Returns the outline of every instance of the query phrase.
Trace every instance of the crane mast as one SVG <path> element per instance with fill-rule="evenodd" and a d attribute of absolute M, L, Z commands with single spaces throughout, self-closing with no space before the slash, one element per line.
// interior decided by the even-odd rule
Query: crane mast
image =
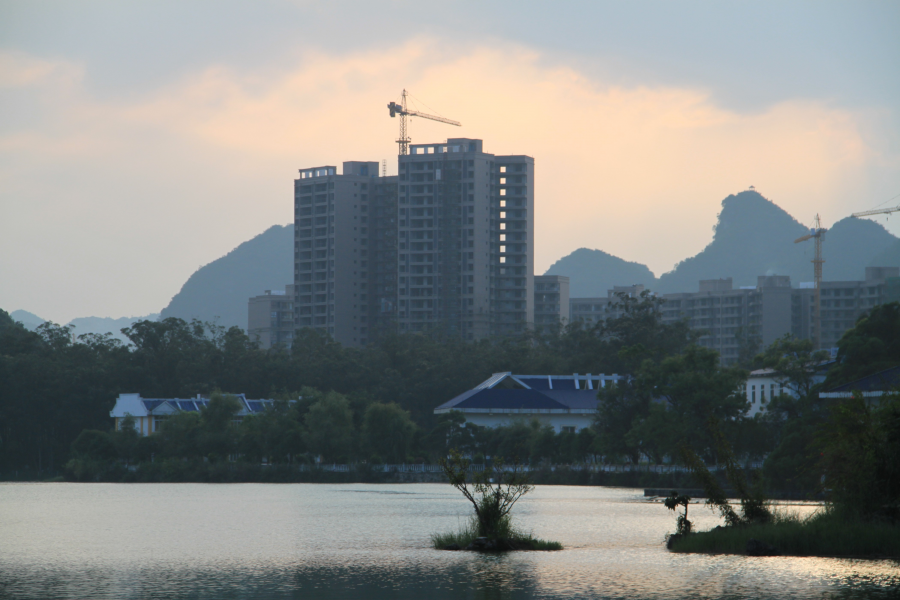
<path fill-rule="evenodd" d="M 407 155 L 411 140 L 408 133 L 407 117 L 419 117 L 456 126 L 462 126 L 459 122 L 446 118 L 408 110 L 407 103 L 408 92 L 404 89 L 401 96 L 401 103 L 391 102 L 387 105 L 391 118 L 399 115 L 400 119 L 399 127 L 400 131 L 398 139 L 396 140 L 399 146 L 399 155 Z"/>
<path fill-rule="evenodd" d="M 800 243 L 814 238 L 815 244 L 815 258 L 811 261 L 814 265 L 814 313 L 813 317 L 814 335 L 814 342 L 816 349 L 821 349 L 821 298 L 822 266 L 824 262 L 822 244 L 826 230 L 820 226 L 820 218 L 818 213 L 815 218 L 815 227 L 811 229 L 809 234 L 796 239 L 794 243 Z"/>

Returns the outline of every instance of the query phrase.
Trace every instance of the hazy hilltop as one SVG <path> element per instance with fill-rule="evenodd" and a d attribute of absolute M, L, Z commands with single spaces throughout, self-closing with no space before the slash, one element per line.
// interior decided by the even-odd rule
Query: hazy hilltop
<path fill-rule="evenodd" d="M 636 262 L 627 261 L 599 250 L 581 248 L 560 259 L 546 271 L 545 275 L 565 275 L 570 277 L 570 297 L 606 297 L 608 291 L 616 285 L 620 286 L 638 284 L 642 284 L 651 289 L 655 289 L 656 278 L 647 266 Z"/>
<path fill-rule="evenodd" d="M 77 336 L 90 333 L 101 334 L 111 333 L 117 339 L 128 344 L 128 339 L 121 333 L 121 329 L 129 327 L 137 321 L 149 320 L 154 321 L 159 318 L 159 314 L 152 314 L 147 316 L 114 318 L 102 317 L 91 317 L 75 318 L 67 324 L 74 327 L 73 334 Z M 46 320 L 28 311 L 22 310 L 16 310 L 9 314 L 12 320 L 19 322 L 27 329 L 34 331 L 37 327 L 46 322 Z"/>
<path fill-rule="evenodd" d="M 226 255 L 202 267 L 192 274 L 168 305 L 161 312 L 160 318 L 176 317 L 188 320 L 195 318 L 205 321 L 214 321 L 225 327 L 238 326 L 245 330 L 247 326 L 247 302 L 250 297 L 262 294 L 266 289 L 281 290 L 293 281 L 293 225 L 281 226 L 275 225 L 259 235 L 241 244 Z"/>
<path fill-rule="evenodd" d="M 28 311 L 19 309 L 8 314 L 15 321 L 19 322 L 27 329 L 32 331 L 46 321 L 38 316 Z"/>
<path fill-rule="evenodd" d="M 868 266 L 887 266 L 900 267 L 900 240 L 896 240 L 887 248 L 878 254 L 871 262 Z"/>
<path fill-rule="evenodd" d="M 658 291 L 662 293 L 696 291 L 700 279 L 732 277 L 735 286 L 756 285 L 758 275 L 774 274 L 790 276 L 793 283 L 813 281 L 814 240 L 795 244 L 794 240 L 808 233 L 809 228 L 796 220 L 781 208 L 754 191 L 745 191 L 724 199 L 712 242 L 700 253 L 679 263 L 674 270 L 659 277 Z M 825 261 L 822 274 L 826 281 L 859 280 L 864 278 L 864 270 L 875 257 L 898 240 L 875 222 L 847 217 L 838 222 L 825 234 L 823 250 Z"/>
<path fill-rule="evenodd" d="M 74 326 L 73 334 L 77 336 L 90 333 L 99 334 L 111 333 L 117 339 L 125 343 L 129 343 L 129 341 L 121 332 L 122 329 L 129 327 L 136 322 L 145 320 L 154 321 L 159 320 L 159 313 L 149 315 L 140 317 L 125 317 L 119 318 L 97 317 L 84 317 L 71 320 L 68 324 Z"/>
<path fill-rule="evenodd" d="M 700 280 L 732 277 L 734 287 L 756 285 L 758 275 L 774 274 L 790 276 L 793 285 L 813 280 L 814 241 L 795 244 L 794 240 L 808 233 L 809 229 L 775 204 L 755 191 L 749 190 L 724 198 L 712 240 L 701 252 L 678 263 L 675 268 L 656 279 L 646 266 L 618 258 L 598 250 L 579 249 L 556 262 L 546 273 L 570 276 L 570 297 L 590 297 L 603 296 L 615 285 L 623 286 L 640 283 L 659 293 L 688 292 L 696 291 Z M 900 266 L 900 241 L 876 222 L 848 217 L 835 223 L 825 236 L 823 252 L 826 260 L 823 271 L 825 281 L 862 280 L 866 266 Z"/>

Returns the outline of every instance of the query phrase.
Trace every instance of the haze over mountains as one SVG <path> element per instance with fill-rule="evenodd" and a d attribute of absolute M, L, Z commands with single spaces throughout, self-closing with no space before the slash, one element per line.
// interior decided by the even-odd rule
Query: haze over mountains
<path fill-rule="evenodd" d="M 283 290 L 284 286 L 293 282 L 293 225 L 275 225 L 248 241 L 241 244 L 226 255 L 202 267 L 192 274 L 168 305 L 161 312 L 161 318 L 178 317 L 187 320 L 195 318 L 205 321 L 214 321 L 225 327 L 238 326 L 246 330 L 248 314 L 247 302 L 250 297 L 263 294 L 264 290 Z"/>
<path fill-rule="evenodd" d="M 545 273 L 570 276 L 570 297 L 604 297 L 613 286 L 639 284 L 660 293 L 697 291 L 699 280 L 732 277 L 734 286 L 754 286 L 758 276 L 770 274 L 789 275 L 794 285 L 812 280 L 813 241 L 795 244 L 794 240 L 808 232 L 808 228 L 779 207 L 756 192 L 749 190 L 724 198 L 711 243 L 699 253 L 678 263 L 673 270 L 656 277 L 646 265 L 625 260 L 600 250 L 581 248 L 558 260 Z M 247 299 L 268 290 L 281 290 L 293 280 L 293 225 L 275 225 L 216 260 L 198 269 L 161 312 L 159 318 L 174 317 L 214 321 L 223 326 L 247 327 Z M 900 240 L 886 231 L 880 224 L 864 219 L 844 218 L 827 231 L 824 243 L 824 278 L 828 281 L 863 279 L 865 266 L 900 266 Z M 77 326 L 75 333 L 111 331 L 121 338 L 119 331 L 137 318 L 105 319 L 93 317 L 71 321 Z M 42 319 L 25 311 L 14 311 L 11 316 L 35 328 Z"/>
<path fill-rule="evenodd" d="M 93 333 L 97 334 L 112 333 L 114 337 L 124 343 L 128 342 L 127 338 L 121 333 L 121 329 L 129 327 L 135 322 L 145 320 L 155 320 L 159 319 L 159 314 L 152 314 L 147 316 L 114 318 L 102 317 L 86 317 L 73 319 L 67 325 L 73 326 L 73 334 L 77 336 L 84 334 Z M 17 310 L 10 313 L 12 319 L 21 323 L 28 329 L 33 331 L 46 321 L 37 315 L 24 310 Z"/>
<path fill-rule="evenodd" d="M 547 274 L 566 275 L 570 277 L 570 297 L 604 297 L 614 285 L 642 284 L 659 293 L 696 292 L 699 280 L 732 277 L 734 287 L 756 285 L 758 275 L 770 274 L 789 275 L 793 284 L 812 281 L 814 246 L 812 240 L 795 245 L 794 240 L 808 233 L 808 229 L 778 206 L 754 191 L 744 191 L 723 200 L 713 239 L 707 247 L 699 253 L 678 263 L 674 269 L 657 278 L 643 265 L 626 261 L 597 250 L 580 249 L 561 259 L 548 269 Z M 826 260 L 823 270 L 824 279 L 829 281 L 862 280 L 866 266 L 900 266 L 900 240 L 873 221 L 848 217 L 839 221 L 826 233 L 823 252 Z"/>

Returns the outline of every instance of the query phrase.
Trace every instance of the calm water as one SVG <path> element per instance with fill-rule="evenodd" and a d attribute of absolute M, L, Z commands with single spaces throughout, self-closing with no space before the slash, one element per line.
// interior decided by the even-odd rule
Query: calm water
<path fill-rule="evenodd" d="M 561 541 L 567 549 L 552 553 L 523 552 L 494 556 L 435 551 L 429 547 L 429 533 L 456 528 L 469 514 L 464 500 L 446 484 L 381 485 L 1 484 L 0 489 L 0 598 L 211 598 L 425 598 L 435 600 L 446 598 L 900 598 L 900 562 L 838 559 L 677 555 L 666 553 L 662 537 L 675 526 L 673 512 L 643 499 L 640 490 L 574 487 L 540 487 L 517 507 L 518 522 L 539 536 Z M 692 506 L 697 525 L 704 528 L 719 522 L 708 510 Z"/>

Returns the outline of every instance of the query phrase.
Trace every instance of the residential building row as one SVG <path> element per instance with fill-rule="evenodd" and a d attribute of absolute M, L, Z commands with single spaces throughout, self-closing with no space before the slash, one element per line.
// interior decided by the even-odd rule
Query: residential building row
<path fill-rule="evenodd" d="M 793 288 L 789 276 L 758 276 L 757 285 L 735 288 L 731 278 L 700 281 L 698 292 L 663 294 L 662 321 L 670 324 L 685 318 L 690 328 L 702 332 L 698 344 L 719 351 L 721 363 L 726 366 L 737 362 L 742 347 L 756 342 L 760 350 L 788 333 L 799 339 L 813 339 L 814 287 L 808 282 Z M 821 323 L 822 339 L 819 345 L 823 349 L 833 348 L 844 333 L 853 326 L 858 318 L 876 305 L 895 300 L 893 291 L 900 281 L 900 270 L 896 267 L 867 267 L 863 281 L 824 281 L 821 288 Z M 635 297 L 645 290 L 643 285 L 635 285 L 611 289 L 605 298 L 570 298 L 570 320 L 591 323 L 622 315 L 619 293 Z"/>

